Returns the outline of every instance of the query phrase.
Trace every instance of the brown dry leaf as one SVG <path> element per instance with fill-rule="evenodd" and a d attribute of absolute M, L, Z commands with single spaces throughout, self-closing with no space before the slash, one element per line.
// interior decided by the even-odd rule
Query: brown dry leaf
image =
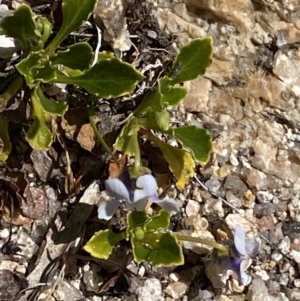
<path fill-rule="evenodd" d="M 116 161 L 111 161 L 109 165 L 109 177 L 112 178 L 118 178 L 121 173 L 122 173 L 124 169 L 127 165 L 128 161 L 128 159 L 126 155 L 123 155 L 121 158 Z"/>

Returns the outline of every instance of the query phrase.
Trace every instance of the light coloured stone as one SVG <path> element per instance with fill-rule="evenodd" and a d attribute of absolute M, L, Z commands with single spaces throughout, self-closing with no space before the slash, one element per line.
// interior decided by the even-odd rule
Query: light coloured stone
<path fill-rule="evenodd" d="M 206 244 L 197 243 L 188 241 L 182 241 L 182 244 L 183 248 L 190 250 L 198 254 L 210 254 L 213 248 L 209 246 Z M 205 240 L 214 241 L 215 241 L 214 237 L 209 231 L 205 230 L 191 231 L 187 230 L 183 230 L 179 232 L 183 235 L 189 236 Z"/>
<path fill-rule="evenodd" d="M 144 283 L 144 285 L 137 288 L 136 292 L 138 299 L 138 300 L 151 301 L 162 301 L 164 300 L 161 283 L 160 282 L 158 279 L 154 278 L 148 278 Z"/>
<path fill-rule="evenodd" d="M 197 202 L 192 200 L 188 200 L 186 208 L 186 214 L 188 217 L 191 216 L 196 216 L 199 212 L 200 208 L 200 204 Z"/>
<path fill-rule="evenodd" d="M 286 54 L 279 50 L 275 55 L 274 66 L 273 70 L 274 74 L 296 93 L 300 93 L 300 74 L 299 76 L 300 63 L 299 58 L 296 59 L 288 57 Z"/>
<path fill-rule="evenodd" d="M 165 293 L 171 296 L 172 298 L 177 299 L 178 299 L 183 296 L 186 292 L 187 288 L 188 288 L 186 284 L 182 282 L 173 282 L 168 285 L 165 290 Z"/>
<path fill-rule="evenodd" d="M 207 105 L 209 98 L 209 93 L 211 89 L 212 84 L 210 80 L 200 77 L 197 78 L 191 81 L 185 82 L 184 86 L 188 89 L 188 93 L 183 102 L 184 105 L 187 110 L 193 112 L 198 112 L 207 111 Z"/>
<path fill-rule="evenodd" d="M 126 1 L 118 0 L 113 0 L 109 1 L 103 0 L 99 0 L 95 9 L 95 21 L 97 26 L 101 28 L 102 21 L 105 27 L 103 38 L 107 41 L 111 43 L 113 49 L 117 49 L 121 51 L 126 51 L 130 49 L 132 44 L 126 31 L 127 27 L 125 16 L 126 8 Z"/>
<path fill-rule="evenodd" d="M 225 217 L 225 222 L 228 228 L 233 232 L 234 232 L 235 227 L 238 223 L 240 225 L 245 232 L 247 238 L 251 239 L 253 238 L 257 238 L 257 229 L 255 224 L 253 224 L 240 215 L 238 214 L 228 214 L 226 218 Z"/>
<path fill-rule="evenodd" d="M 188 39 L 206 37 L 206 32 L 202 29 L 194 24 L 190 23 L 179 17 L 168 9 L 158 9 L 157 14 L 157 18 L 160 28 L 167 31 L 169 33 L 176 34 L 178 38 L 178 43 L 182 46 L 186 44 L 190 40 Z"/>
<path fill-rule="evenodd" d="M 13 38 L 7 37 L 3 35 L 0 35 L 0 58 L 3 59 L 7 59 L 11 57 L 18 49 L 15 41 Z"/>
<path fill-rule="evenodd" d="M 290 252 L 290 256 L 298 263 L 300 263 L 300 252 L 298 251 L 293 250 Z"/>

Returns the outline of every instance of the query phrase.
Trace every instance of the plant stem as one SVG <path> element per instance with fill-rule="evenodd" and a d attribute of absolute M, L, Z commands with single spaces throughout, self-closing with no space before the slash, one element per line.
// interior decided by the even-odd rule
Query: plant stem
<path fill-rule="evenodd" d="M 91 100 L 88 105 L 88 110 L 89 120 L 95 134 L 98 140 L 106 151 L 112 156 L 113 156 L 111 149 L 109 147 L 104 140 L 97 127 L 94 120 L 94 114 L 95 116 L 94 109 L 94 105 Z"/>
<path fill-rule="evenodd" d="M 223 254 L 228 254 L 229 252 L 229 248 L 224 245 L 211 240 L 203 239 L 195 237 L 188 236 L 179 234 L 180 233 L 174 233 L 177 239 L 183 241 L 187 241 L 204 244 L 214 248 L 218 250 Z"/>
<path fill-rule="evenodd" d="M 135 177 L 139 177 L 141 173 L 141 157 L 139 144 L 138 139 L 138 130 L 131 134 L 134 135 L 134 150 L 135 154 L 134 161 L 134 165 L 131 171 L 132 176 Z"/>

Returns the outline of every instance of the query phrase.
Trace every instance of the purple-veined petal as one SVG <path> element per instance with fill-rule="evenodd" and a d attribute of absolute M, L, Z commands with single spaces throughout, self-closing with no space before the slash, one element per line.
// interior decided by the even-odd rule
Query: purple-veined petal
<path fill-rule="evenodd" d="M 134 196 L 133 201 L 134 203 L 140 201 L 138 200 L 146 199 L 155 194 L 157 190 L 157 184 L 155 178 L 151 175 L 147 175 L 149 174 L 141 176 L 136 180 L 136 188 L 134 192 Z"/>
<path fill-rule="evenodd" d="M 101 219 L 109 220 L 115 213 L 117 210 L 119 205 L 119 201 L 117 200 L 115 201 L 106 201 L 102 202 L 98 208 L 98 218 Z"/>
<path fill-rule="evenodd" d="M 175 214 L 179 212 L 179 207 L 175 201 L 176 200 L 168 199 L 159 199 L 156 194 L 155 196 L 150 196 L 149 200 L 157 204 L 162 208 L 169 212 L 170 213 Z"/>
<path fill-rule="evenodd" d="M 147 206 L 148 199 L 144 199 L 140 200 L 134 203 L 125 202 L 125 204 L 126 208 L 130 210 L 135 209 L 138 211 L 142 211 L 145 210 L 146 204 Z"/>
<path fill-rule="evenodd" d="M 126 187 L 122 181 L 118 179 L 114 178 L 115 179 L 107 179 L 105 182 L 105 186 L 107 191 L 110 196 L 120 200 L 129 200 L 130 198 L 129 193 Z"/>
<path fill-rule="evenodd" d="M 236 249 L 241 256 L 246 256 L 246 245 L 245 233 L 241 226 L 238 223 L 235 227 L 234 240 L 234 245 Z"/>
<path fill-rule="evenodd" d="M 251 256 L 255 256 L 259 254 L 260 244 L 258 240 L 256 239 L 246 239 L 246 253 Z"/>
<path fill-rule="evenodd" d="M 252 277 L 248 274 L 245 271 L 246 260 L 237 258 L 230 257 L 230 269 L 238 276 L 239 284 L 244 286 L 249 284 L 251 281 Z"/>

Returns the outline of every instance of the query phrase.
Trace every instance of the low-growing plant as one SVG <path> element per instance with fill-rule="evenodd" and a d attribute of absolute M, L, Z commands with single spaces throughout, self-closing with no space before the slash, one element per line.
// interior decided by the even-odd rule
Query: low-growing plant
<path fill-rule="evenodd" d="M 121 61 L 110 53 L 104 52 L 99 54 L 93 66 L 94 54 L 89 44 L 85 42 L 76 43 L 62 50 L 59 46 L 68 35 L 79 27 L 83 21 L 87 20 L 94 9 L 97 0 L 88 0 L 83 7 L 79 0 L 64 0 L 62 5 L 63 21 L 61 27 L 53 39 L 48 42 L 52 29 L 52 24 L 46 17 L 35 16 L 28 5 L 22 4 L 10 15 L 3 19 L 0 25 L 0 33 L 19 40 L 22 44 L 22 60 L 15 66 L 20 75 L 9 85 L 7 91 L 0 96 L 0 109 L 4 110 L 8 102 L 23 85 L 23 79 L 30 90 L 33 121 L 26 134 L 26 139 L 34 149 L 47 150 L 53 142 L 53 135 L 48 126 L 51 118 L 57 116 L 63 116 L 68 109 L 68 103 L 55 101 L 46 97 L 43 91 L 43 83 L 61 83 L 77 85 L 85 89 L 89 93 L 99 98 L 112 99 L 132 92 L 137 84 L 143 77 L 141 73 L 129 64 Z M 178 84 L 195 78 L 205 73 L 205 69 L 209 66 L 212 54 L 212 38 L 195 39 L 182 48 L 174 61 L 170 74 L 159 79 L 157 86 L 152 92 L 146 95 L 140 106 L 135 110 L 123 128 L 114 146 L 117 150 L 135 158 L 135 162 L 131 172 L 133 177 L 137 177 L 143 173 L 141 163 L 138 135 L 142 133 L 160 148 L 171 170 L 177 179 L 177 186 L 182 189 L 193 174 L 195 165 L 194 159 L 203 164 L 208 161 L 211 151 L 211 138 L 206 130 L 192 126 L 170 127 L 170 116 L 167 109 L 180 103 L 186 95 L 187 91 Z M 0 159 L 5 160 L 9 154 L 11 148 L 9 143 L 6 118 L 2 118 L 1 137 L 4 145 Z M 175 138 L 186 150 L 174 147 L 157 138 L 151 130 L 157 131 Z M 94 130 L 107 150 L 109 149 L 97 132 L 92 116 L 89 117 Z M 93 115 L 94 96 L 88 103 L 90 115 Z"/>
<path fill-rule="evenodd" d="M 96 257 L 107 259 L 118 242 L 124 238 L 131 241 L 134 258 L 137 262 L 147 261 L 152 264 L 162 266 L 180 265 L 184 262 L 180 240 L 186 240 L 208 244 L 218 250 L 220 254 L 230 256 L 230 248 L 222 244 L 181 235 L 169 230 L 170 212 L 179 210 L 173 200 L 160 200 L 157 194 L 157 184 L 149 169 L 141 165 L 140 137 L 147 139 L 159 147 L 177 181 L 176 185 L 180 190 L 188 183 L 194 172 L 196 162 L 204 164 L 209 160 L 212 149 L 211 137 L 206 130 L 192 125 L 172 126 L 169 108 L 179 105 L 188 92 L 181 84 L 204 74 L 211 61 L 212 53 L 212 38 L 194 39 L 180 50 L 174 61 L 170 72 L 159 79 L 155 88 L 145 95 L 143 101 L 133 112 L 124 125 L 113 147 L 118 151 L 133 158 L 135 162 L 119 178 L 107 180 L 106 187 L 108 191 L 115 200 L 102 203 L 99 208 L 99 217 L 109 219 L 116 211 L 121 199 L 129 211 L 127 217 L 127 229 L 123 232 L 116 234 L 109 229 L 96 233 L 86 245 L 84 249 Z M 85 89 L 90 96 L 87 101 L 90 122 L 98 139 L 107 151 L 111 153 L 110 147 L 106 145 L 93 120 L 93 108 L 98 99 L 113 99 L 133 92 L 138 82 L 143 79 L 143 75 L 131 65 L 115 57 L 112 53 L 104 52 L 96 55 L 88 43 L 82 42 L 61 49 L 60 45 L 68 35 L 79 27 L 92 14 L 97 0 L 86 0 L 83 6 L 80 0 L 62 0 L 63 23 L 55 36 L 51 41 L 52 24 L 47 18 L 34 15 L 30 7 L 23 3 L 10 15 L 4 18 L 0 24 L 0 33 L 18 40 L 22 43 L 22 60 L 15 66 L 19 74 L 9 85 L 6 91 L 0 97 L 0 111 L 4 111 L 9 100 L 25 85 L 30 91 L 30 96 L 33 120 L 26 134 L 26 139 L 33 149 L 46 150 L 51 146 L 54 138 L 49 126 L 51 119 L 57 116 L 63 116 L 68 109 L 68 104 L 47 98 L 43 91 L 43 85 L 47 83 L 59 83 L 75 85 Z M 12 148 L 9 138 L 8 127 L 9 120 L 1 113 L 0 118 L 0 138 L 3 144 L 0 160 L 5 162 Z M 148 199 L 164 208 L 152 216 L 148 216 L 144 210 Z M 174 147 L 163 141 L 159 136 L 171 137 L 177 141 L 181 147 Z M 240 263 L 245 253 L 243 249 L 237 258 Z"/>

